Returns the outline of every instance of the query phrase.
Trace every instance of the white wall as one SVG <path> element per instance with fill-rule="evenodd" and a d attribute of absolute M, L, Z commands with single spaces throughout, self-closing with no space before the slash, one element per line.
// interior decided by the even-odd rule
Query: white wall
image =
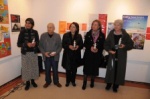
<path fill-rule="evenodd" d="M 44 32 L 46 31 L 46 27 L 49 22 L 53 22 L 54 23 L 56 28 L 56 32 L 58 32 L 58 22 L 61 20 L 68 21 L 66 22 L 71 22 L 75 21 L 79 23 L 88 23 L 89 21 L 89 14 L 108 14 L 108 22 L 113 22 L 115 19 L 122 18 L 122 15 L 146 15 L 150 16 L 150 10 L 149 3 L 150 5 L 150 0 L 97 0 L 46 0 L 42 0 L 44 1 L 38 0 L 8 0 L 9 6 L 9 13 L 16 14 L 20 14 L 21 16 L 21 22 L 23 26 L 24 24 L 24 20 L 28 17 L 33 17 L 35 21 L 35 29 L 38 30 L 38 31 L 40 35 Z M 126 80 L 150 83 L 150 55 L 148 55 L 149 51 L 148 52 L 149 49 L 150 41 L 146 41 L 145 44 L 144 50 L 133 50 L 128 52 L 128 59 L 126 76 Z M 2 64 L 0 60 L 0 79 L 2 78 L 5 80 L 0 80 L 0 85 L 1 85 L 21 74 L 20 73 L 21 65 L 20 60 L 20 56 L 15 57 L 16 54 L 17 56 L 20 50 L 16 47 L 16 40 L 18 35 L 17 33 L 11 35 L 12 41 L 12 57 L 4 60 L 3 59 Z M 105 77 L 105 74 L 106 70 L 104 69 L 100 69 L 100 77 Z M 60 72 L 64 72 L 64 70 L 61 66 L 61 64 L 62 52 L 59 64 L 59 70 Z M 78 74 L 83 74 L 82 71 L 83 66 L 78 69 Z M 150 20 L 149 18 L 147 27 L 148 25 L 150 28 Z M 87 25 L 90 26 L 90 24 Z"/>
<path fill-rule="evenodd" d="M 75 21 L 81 23 L 88 23 L 89 21 L 89 14 L 108 14 L 108 22 L 112 22 L 116 19 L 122 18 L 122 15 L 146 15 L 150 16 L 150 10 L 149 3 L 150 5 L 150 0 L 101 0 L 64 0 L 62 1 L 58 0 L 52 1 L 54 0 L 44 0 L 44 2 L 41 2 L 41 0 L 34 0 L 33 9 L 33 16 L 36 22 L 36 24 L 35 28 L 38 29 L 39 33 L 40 34 L 46 31 L 46 26 L 48 22 L 53 22 L 56 26 L 56 32 L 58 32 L 58 22 L 61 20 L 68 21 L 66 22 L 71 22 Z M 148 52 L 149 49 L 150 41 L 145 41 L 145 45 L 144 50 L 133 50 L 129 52 L 128 53 L 128 59 L 126 76 L 126 80 L 142 82 L 146 82 L 150 83 L 150 76 L 149 78 L 150 72 L 150 55 L 148 55 L 149 51 Z M 100 69 L 100 77 L 105 77 L 105 74 L 106 70 L 104 69 Z M 61 66 L 61 56 L 59 65 L 60 63 L 59 71 L 64 72 L 64 70 Z M 83 66 L 78 69 L 78 74 L 83 74 L 82 71 Z M 150 26 L 150 19 L 148 21 L 148 25 L 146 26 Z"/>
<path fill-rule="evenodd" d="M 13 79 L 17 77 L 21 74 L 21 63 L 20 50 L 17 46 L 17 40 L 19 32 L 16 32 L 12 33 L 11 30 L 11 24 L 9 25 L 9 29 L 11 37 L 11 43 L 12 51 L 12 55 L 9 56 L 4 58 L 0 59 L 0 86 Z M 21 25 L 24 26 L 24 21 L 27 17 L 31 17 L 31 13 L 30 9 L 31 5 L 31 0 L 8 0 L 9 17 L 10 20 L 10 18 L 10 14 L 16 14 L 21 16 Z M 9 19 L 10 24 L 11 23 L 10 21 Z"/>

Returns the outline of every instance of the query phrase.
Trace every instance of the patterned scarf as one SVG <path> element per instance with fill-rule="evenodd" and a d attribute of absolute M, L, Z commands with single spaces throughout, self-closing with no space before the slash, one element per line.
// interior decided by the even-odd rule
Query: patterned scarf
<path fill-rule="evenodd" d="M 95 32 L 93 30 L 92 33 L 93 41 L 95 44 L 99 36 L 99 30 Z"/>

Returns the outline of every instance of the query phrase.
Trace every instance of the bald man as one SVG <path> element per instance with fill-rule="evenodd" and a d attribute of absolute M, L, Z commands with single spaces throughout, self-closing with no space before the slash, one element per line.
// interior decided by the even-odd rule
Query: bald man
<path fill-rule="evenodd" d="M 54 85 L 58 86 L 56 87 L 61 87 L 61 84 L 59 82 L 58 72 L 58 68 L 59 54 L 62 48 L 60 35 L 59 34 L 54 32 L 55 28 L 54 24 L 53 23 L 49 23 L 47 26 L 47 32 L 43 33 L 40 38 L 40 40 L 39 47 L 41 52 L 42 52 L 45 65 L 45 80 L 46 82 L 43 87 L 46 88 L 50 85 L 52 81 L 51 78 L 51 67 L 53 71 L 53 81 Z"/>

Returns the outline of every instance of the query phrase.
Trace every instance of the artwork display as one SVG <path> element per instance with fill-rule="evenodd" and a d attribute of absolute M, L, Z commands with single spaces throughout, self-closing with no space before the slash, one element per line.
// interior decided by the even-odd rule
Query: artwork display
<path fill-rule="evenodd" d="M 9 26 L 8 11 L 8 5 L 7 0 L 0 0 L 0 58 L 3 58 L 7 56 L 11 55 L 11 42 L 10 37 Z"/>
<path fill-rule="evenodd" d="M 144 46 L 146 32 L 147 26 L 148 16 L 138 15 L 123 15 L 123 23 L 124 21 L 123 27 L 130 35 L 134 43 L 134 49 L 138 49 L 143 50 Z"/>
<path fill-rule="evenodd" d="M 20 15 L 17 15 L 11 14 L 11 24 L 12 32 L 19 32 L 21 28 L 20 19 Z"/>
<path fill-rule="evenodd" d="M 9 24 L 9 20 L 8 11 L 8 5 L 7 0 L 0 0 L 0 24 Z"/>

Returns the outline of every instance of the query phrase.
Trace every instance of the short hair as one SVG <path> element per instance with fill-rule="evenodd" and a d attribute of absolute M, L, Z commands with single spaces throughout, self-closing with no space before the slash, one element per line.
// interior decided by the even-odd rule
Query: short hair
<path fill-rule="evenodd" d="M 124 20 L 118 19 L 114 21 L 114 25 L 117 23 L 122 26 L 123 26 L 123 21 Z"/>
<path fill-rule="evenodd" d="M 71 25 L 74 24 L 76 28 L 76 32 L 74 33 L 79 34 L 79 24 L 76 22 L 72 22 L 69 27 L 70 30 Z"/>
<path fill-rule="evenodd" d="M 27 18 L 25 21 L 26 24 L 28 20 L 32 26 L 31 28 L 35 27 L 34 26 L 34 20 L 31 18 Z"/>
<path fill-rule="evenodd" d="M 55 30 L 55 25 L 54 24 L 50 22 L 50 23 L 47 24 L 47 28 L 50 24 L 51 25 L 54 27 Z"/>

